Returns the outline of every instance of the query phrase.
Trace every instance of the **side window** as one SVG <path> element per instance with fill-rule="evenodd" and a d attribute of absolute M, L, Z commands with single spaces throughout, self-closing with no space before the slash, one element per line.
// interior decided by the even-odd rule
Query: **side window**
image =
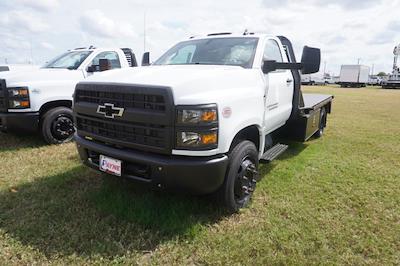
<path fill-rule="evenodd" d="M 191 62 L 193 55 L 196 49 L 196 46 L 194 45 L 187 45 L 180 49 L 174 54 L 169 58 L 167 60 L 167 64 L 186 64 Z"/>
<path fill-rule="evenodd" d="M 263 58 L 269 60 L 274 60 L 277 62 L 283 62 L 282 55 L 279 47 L 277 42 L 275 40 L 269 39 L 271 40 L 267 40 L 264 50 Z"/>
<path fill-rule="evenodd" d="M 110 61 L 111 65 L 111 69 L 120 68 L 121 68 L 121 66 L 118 54 L 116 52 L 110 51 L 108 52 L 102 52 L 95 57 L 92 61 L 91 65 L 98 66 L 99 64 L 99 60 L 102 59 L 107 59 Z"/>

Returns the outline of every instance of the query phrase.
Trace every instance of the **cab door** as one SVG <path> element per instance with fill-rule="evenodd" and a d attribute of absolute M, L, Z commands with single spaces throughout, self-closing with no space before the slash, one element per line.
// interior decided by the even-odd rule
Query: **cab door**
<path fill-rule="evenodd" d="M 268 133 L 284 125 L 290 115 L 292 108 L 292 102 L 294 86 L 294 81 L 290 70 L 277 70 L 263 75 L 265 75 L 266 86 L 265 99 L 265 103 L 264 126 L 267 134 Z M 287 62 L 287 58 L 276 40 L 272 39 L 268 39 L 265 44 L 263 56 L 264 60 L 274 60 L 278 62 Z"/>

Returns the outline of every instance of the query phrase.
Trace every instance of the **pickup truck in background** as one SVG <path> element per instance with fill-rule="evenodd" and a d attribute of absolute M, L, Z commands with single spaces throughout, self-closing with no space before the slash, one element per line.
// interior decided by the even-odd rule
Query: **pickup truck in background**
<path fill-rule="evenodd" d="M 322 74 L 315 74 L 313 75 L 309 74 L 301 75 L 301 84 L 304 85 L 324 85 L 333 84 L 335 83 L 332 77 L 328 74 L 324 74 L 320 73 Z"/>
<path fill-rule="evenodd" d="M 319 137 L 323 134 L 331 108 L 333 95 L 303 94 L 301 88 L 300 69 L 303 74 L 317 73 L 320 65 L 320 49 L 304 47 L 301 63 L 297 64 L 291 42 L 286 38 L 246 32 L 242 34 L 215 33 L 200 37 L 194 37 L 176 44 L 150 66 L 138 68 L 134 71 L 127 69 L 100 74 L 78 83 L 74 95 L 74 117 L 77 129 L 75 139 L 81 160 L 88 166 L 100 171 L 146 183 L 160 189 L 178 190 L 198 194 L 215 193 L 222 205 L 231 212 L 236 212 L 248 204 L 260 178 L 259 163 L 269 163 L 285 151 L 291 141 L 305 141 L 313 137 Z"/>
<path fill-rule="evenodd" d="M 0 65 L 0 72 L 4 72 L 11 71 L 15 72 L 16 71 L 31 71 L 39 68 L 41 67 L 37 65 L 27 64 L 8 64 L 4 65 Z"/>
<path fill-rule="evenodd" d="M 27 133 L 40 132 L 46 142 L 50 144 L 58 144 L 70 141 L 73 137 L 74 128 L 71 108 L 74 89 L 79 81 L 100 72 L 112 69 L 137 67 L 136 57 L 130 48 L 111 49 L 88 47 L 90 48 L 79 48 L 68 51 L 52 60 L 41 68 L 16 71 L 10 71 L 0 72 L 0 130 L 4 132 Z"/>

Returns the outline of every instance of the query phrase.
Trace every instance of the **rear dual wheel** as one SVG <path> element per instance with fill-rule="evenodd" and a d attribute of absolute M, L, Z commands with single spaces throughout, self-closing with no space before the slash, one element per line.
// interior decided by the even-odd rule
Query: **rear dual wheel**
<path fill-rule="evenodd" d="M 50 144 L 60 144 L 68 142 L 73 139 L 74 129 L 72 111 L 70 108 L 64 107 L 57 107 L 50 110 L 45 113 L 42 119 L 41 127 L 42 135 L 45 141 Z"/>
<path fill-rule="evenodd" d="M 229 155 L 229 163 L 224 182 L 218 193 L 222 204 L 228 212 L 233 213 L 237 212 L 242 208 L 246 207 L 250 202 L 254 191 L 256 187 L 256 183 L 259 179 L 258 166 L 258 152 L 254 144 L 250 141 L 245 140 L 237 144 Z"/>
<path fill-rule="evenodd" d="M 318 131 L 316 132 L 314 136 L 317 138 L 319 138 L 323 136 L 324 130 L 326 126 L 326 120 L 327 116 L 326 109 L 324 108 L 322 108 L 320 112 L 320 119 Z"/>

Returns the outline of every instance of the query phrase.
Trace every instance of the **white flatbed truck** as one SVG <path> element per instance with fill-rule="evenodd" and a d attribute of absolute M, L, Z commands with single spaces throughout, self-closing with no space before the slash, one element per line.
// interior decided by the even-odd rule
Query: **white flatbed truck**
<path fill-rule="evenodd" d="M 235 212 L 248 204 L 260 178 L 259 164 L 270 162 L 289 148 L 283 141 L 287 140 L 304 142 L 312 137 L 319 137 L 323 134 L 331 108 L 333 95 L 302 94 L 300 72 L 307 74 L 319 72 L 321 50 L 305 46 L 301 63 L 296 62 L 291 42 L 286 37 L 252 33 L 238 34 L 222 33 L 190 38 L 175 45 L 150 66 L 114 71 L 105 75 L 101 74 L 78 83 L 74 96 L 74 117 L 77 130 L 75 138 L 80 157 L 84 164 L 99 171 L 149 184 L 155 188 L 177 190 L 198 194 L 215 193 L 224 207 L 231 212 Z"/>

